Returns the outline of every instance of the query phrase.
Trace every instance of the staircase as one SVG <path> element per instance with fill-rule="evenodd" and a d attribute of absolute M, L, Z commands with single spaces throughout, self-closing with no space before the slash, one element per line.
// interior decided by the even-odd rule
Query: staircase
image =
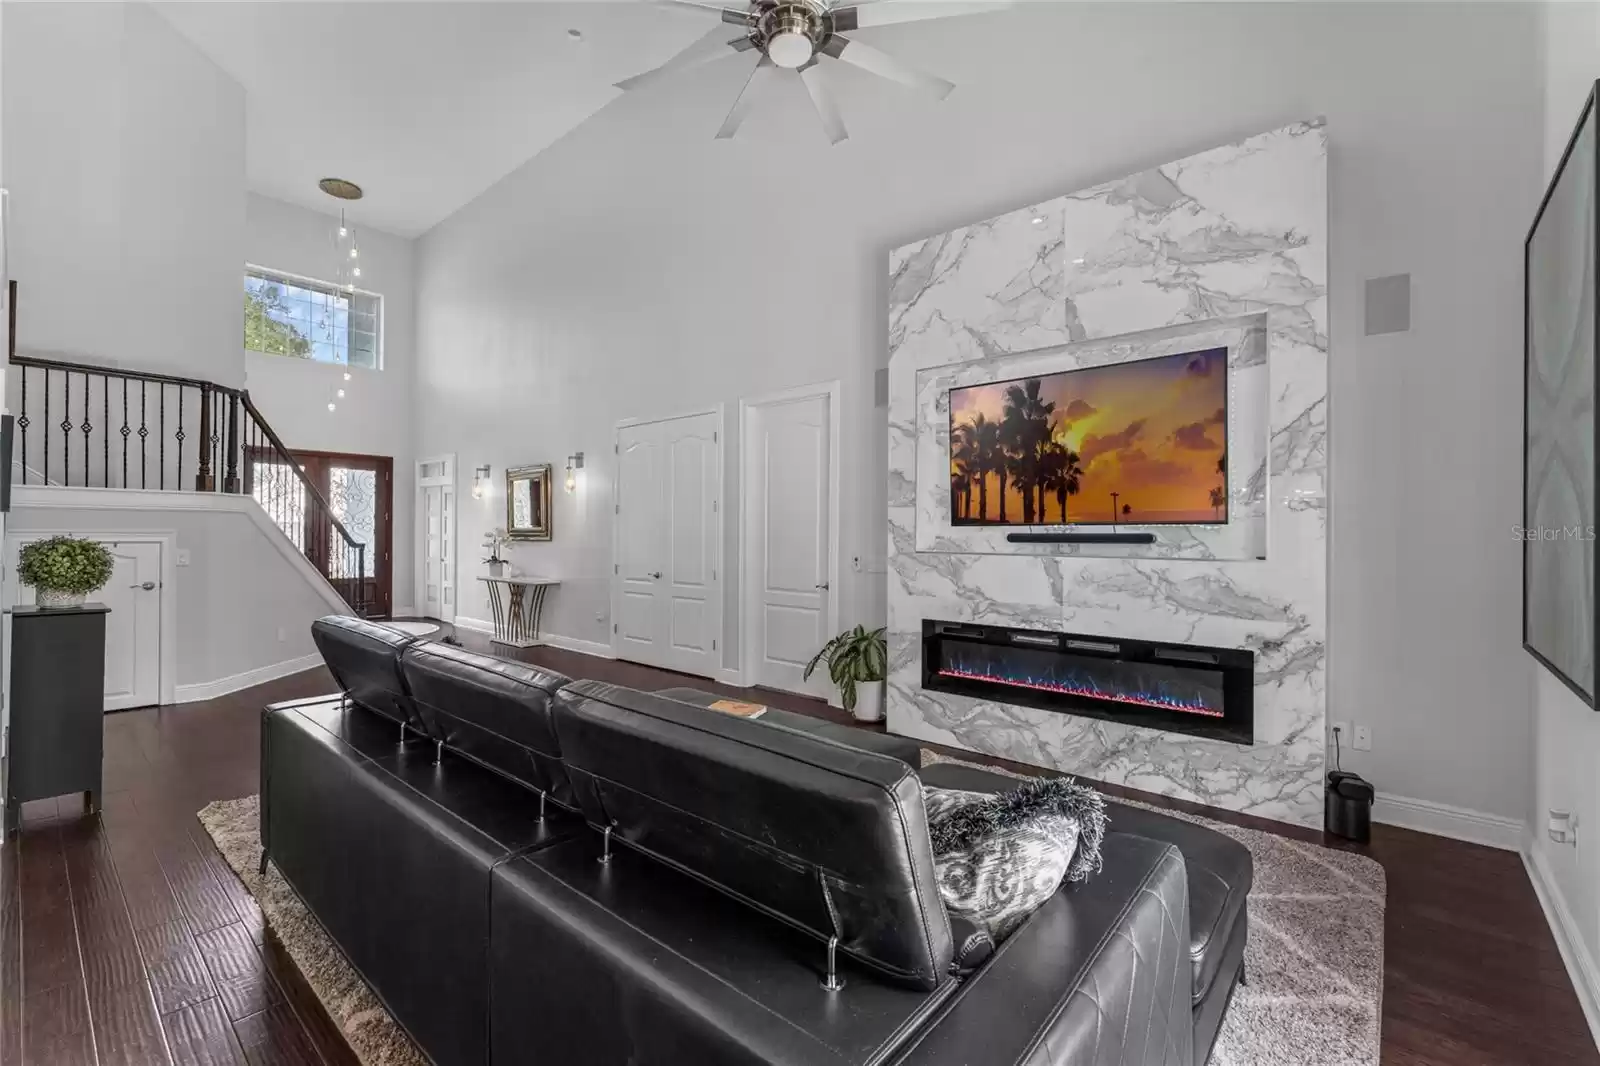
<path fill-rule="evenodd" d="M 367 616 L 377 599 L 375 560 L 367 545 L 355 538 L 243 390 L 189 378 L 42 359 L 11 353 L 7 395 L 16 419 L 12 459 L 15 483 L 69 487 L 240 494 L 252 497 L 281 532 L 303 554 L 356 615 Z"/>

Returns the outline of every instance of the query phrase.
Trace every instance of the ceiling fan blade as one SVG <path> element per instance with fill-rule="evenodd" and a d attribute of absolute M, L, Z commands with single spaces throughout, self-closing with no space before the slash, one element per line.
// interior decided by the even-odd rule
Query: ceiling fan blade
<path fill-rule="evenodd" d="M 882 77 L 898 82 L 925 93 L 941 101 L 955 88 L 952 82 L 911 68 L 878 49 L 836 33 L 826 41 L 821 50 L 822 53 Z"/>
<path fill-rule="evenodd" d="M 751 73 L 724 122 L 716 134 L 716 139 L 730 139 L 735 135 L 751 109 L 758 85 L 765 81 L 777 68 L 767 56 L 763 54 Z"/>
<path fill-rule="evenodd" d="M 754 43 L 747 37 L 740 37 L 730 41 L 725 39 L 728 31 L 718 28 L 674 56 L 658 67 L 615 83 L 616 87 L 626 91 L 646 87 L 684 71 L 731 56 L 745 53 L 754 48 Z"/>
<path fill-rule="evenodd" d="M 736 25 L 747 26 L 754 24 L 754 18 L 748 9 L 731 8 L 702 0 L 657 0 L 657 3 L 676 8 L 695 8 L 719 14 L 724 22 Z"/>
<path fill-rule="evenodd" d="M 1015 5 L 1009 0 L 975 0 L 968 2 L 961 0 L 883 0 L 876 3 L 854 4 L 837 8 L 830 12 L 836 31 L 847 32 L 857 29 L 938 18 L 977 14 L 1003 10 Z"/>
<path fill-rule="evenodd" d="M 799 72 L 803 84 L 816 110 L 830 144 L 837 144 L 848 137 L 848 132 L 840 116 L 835 100 L 825 84 L 822 68 L 814 61 L 803 66 Z"/>

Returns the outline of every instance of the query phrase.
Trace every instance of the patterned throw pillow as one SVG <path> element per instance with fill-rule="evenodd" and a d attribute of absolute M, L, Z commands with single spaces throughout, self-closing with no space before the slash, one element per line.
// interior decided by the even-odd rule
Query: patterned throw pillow
<path fill-rule="evenodd" d="M 998 944 L 1053 894 L 1064 880 L 1081 881 L 1100 869 L 1100 849 L 1106 822 L 1104 801 L 1098 792 L 1069 778 L 1036 778 L 1006 793 L 995 794 L 923 787 L 941 897 L 954 918 L 970 923 Z"/>

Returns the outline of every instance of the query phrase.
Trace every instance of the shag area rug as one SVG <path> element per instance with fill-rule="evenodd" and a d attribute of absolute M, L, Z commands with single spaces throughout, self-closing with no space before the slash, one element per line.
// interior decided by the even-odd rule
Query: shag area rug
<path fill-rule="evenodd" d="M 439 631 L 441 626 L 433 623 L 412 621 L 385 621 L 378 623 L 414 636 L 426 636 Z"/>
<path fill-rule="evenodd" d="M 1369 858 L 1165 809 L 1172 816 L 1205 825 L 1242 842 L 1254 857 L 1254 885 L 1249 898 L 1250 938 L 1245 957 L 1250 983 L 1237 989 L 1210 1059 L 1210 1066 L 1377 1066 L 1383 973 L 1383 933 L 1386 885 L 1383 867 Z M 363 982 L 273 866 L 261 877 L 257 796 L 209 804 L 198 816 L 224 857 L 263 910 L 266 919 L 364 1066 L 425 1066 L 427 1061 Z M 955 760 L 924 750 L 923 763 Z M 1115 832 L 1115 802 L 1110 804 L 1109 830 Z"/>

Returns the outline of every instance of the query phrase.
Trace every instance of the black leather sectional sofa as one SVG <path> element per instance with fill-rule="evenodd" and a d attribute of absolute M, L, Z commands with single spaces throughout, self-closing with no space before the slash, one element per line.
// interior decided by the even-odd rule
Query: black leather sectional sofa
<path fill-rule="evenodd" d="M 1251 861 L 1243 846 L 1206 828 L 1116 803 L 1098 876 L 1064 888 L 980 964 L 953 930 L 935 887 L 921 784 L 1002 792 L 1015 781 L 965 766 L 935 765 L 918 772 L 912 743 L 775 711 L 753 721 L 705 710 L 692 690 L 653 694 L 558 675 L 344 617 L 316 622 L 313 635 L 344 695 L 269 706 L 263 716 L 261 837 L 266 854 L 421 1049 L 439 1066 L 723 1064 L 965 1066 L 1060 1063 L 1190 1066 L 1205 1062 L 1242 967 Z"/>

